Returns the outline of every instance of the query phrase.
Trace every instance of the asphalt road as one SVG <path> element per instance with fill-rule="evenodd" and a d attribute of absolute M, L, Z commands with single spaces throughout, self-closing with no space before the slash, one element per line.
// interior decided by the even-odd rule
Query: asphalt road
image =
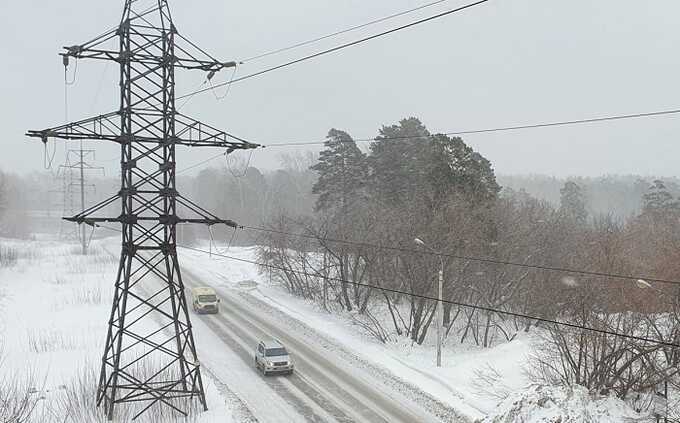
<path fill-rule="evenodd" d="M 230 365 L 249 366 L 252 372 L 238 376 L 249 380 L 219 380 L 233 390 L 235 384 L 260 386 L 264 383 L 266 388 L 234 390 L 260 422 L 304 421 L 311 422 L 388 422 L 421 423 L 439 421 L 422 407 L 400 393 L 390 389 L 368 375 L 363 374 L 329 350 L 313 344 L 302 335 L 286 327 L 285 322 L 275 321 L 270 316 L 244 302 L 236 290 L 215 288 L 221 300 L 219 315 L 191 315 L 194 326 L 206 326 L 212 334 L 201 330 L 200 337 L 211 336 L 222 341 L 223 347 L 232 351 L 241 361 Z M 296 368 L 292 376 L 263 376 L 254 366 L 254 351 L 258 341 L 270 337 L 276 338 L 284 344 L 292 355 Z M 209 282 L 200 280 L 184 269 L 183 278 L 188 290 L 194 286 L 211 286 Z M 220 370 L 210 367 L 211 372 L 219 378 Z M 277 407 L 276 401 L 286 402 L 273 412 Z M 199 350 L 199 357 L 204 353 Z"/>

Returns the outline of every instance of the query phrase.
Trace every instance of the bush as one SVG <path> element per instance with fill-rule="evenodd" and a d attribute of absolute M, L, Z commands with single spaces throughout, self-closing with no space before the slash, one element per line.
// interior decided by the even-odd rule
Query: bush
<path fill-rule="evenodd" d="M 530 358 L 529 376 L 535 381 L 542 384 L 565 386 L 583 386 L 593 393 L 604 395 L 614 395 L 621 399 L 634 401 L 642 396 L 648 396 L 659 390 L 663 383 L 677 381 L 678 377 L 678 369 L 676 364 L 668 361 L 663 346 L 655 343 L 647 343 L 639 340 L 579 329 L 572 329 L 554 326 L 549 326 L 542 333 L 543 340 L 536 345 L 536 350 Z M 586 325 L 607 332 L 619 332 L 633 335 L 650 333 L 649 319 L 633 313 L 616 313 L 589 321 Z"/>
<path fill-rule="evenodd" d="M 99 377 L 99 364 L 86 363 L 82 368 L 80 372 L 67 384 L 61 387 L 59 394 L 52 401 L 47 422 L 72 423 L 88 422 L 97 423 L 107 422 L 104 404 L 97 406 L 96 402 Z M 201 408 L 198 399 L 191 400 L 183 398 L 170 400 L 173 404 L 189 413 L 187 417 L 182 416 L 164 404 L 156 404 L 139 417 L 135 422 L 166 422 L 171 423 L 175 422 L 192 423 L 199 420 Z M 123 422 L 128 422 L 148 404 L 144 403 L 127 403 L 117 405 L 114 412 L 116 421 Z M 138 372 L 136 376 L 143 380 L 149 379 L 159 367 L 146 361 L 142 361 L 135 367 Z M 172 370 L 167 376 L 169 380 L 179 378 Z"/>
<path fill-rule="evenodd" d="M 37 403 L 39 399 L 34 383 L 35 379 L 32 372 L 26 372 L 27 376 L 20 377 L 17 373 L 5 373 L 0 376 L 0 422 L 24 423 L 29 422 L 31 417 L 35 412 Z M 2 359 L 0 356 L 0 371 L 2 371 Z"/>

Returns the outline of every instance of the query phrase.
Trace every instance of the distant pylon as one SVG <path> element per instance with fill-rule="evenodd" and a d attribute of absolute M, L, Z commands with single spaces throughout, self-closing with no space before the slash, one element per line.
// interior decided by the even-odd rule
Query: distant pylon
<path fill-rule="evenodd" d="M 101 172 L 104 176 L 104 167 L 93 166 L 92 163 L 95 159 L 95 151 L 90 149 L 83 149 L 83 144 L 81 140 L 79 150 L 71 149 L 67 150 L 64 164 L 59 166 L 58 177 L 62 185 L 61 190 L 54 191 L 61 194 L 62 212 L 64 216 L 72 216 L 85 210 L 85 202 L 87 191 L 95 192 L 97 185 L 86 182 L 86 178 L 89 173 L 93 171 Z M 87 244 L 86 227 L 82 224 L 79 228 L 71 223 L 63 222 L 60 226 L 59 235 L 60 239 L 78 239 L 81 244 L 81 251 L 83 255 L 87 254 Z"/>

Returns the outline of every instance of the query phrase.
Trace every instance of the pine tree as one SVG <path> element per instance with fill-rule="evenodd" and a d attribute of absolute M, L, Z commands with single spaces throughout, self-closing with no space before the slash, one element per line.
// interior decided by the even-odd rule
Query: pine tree
<path fill-rule="evenodd" d="M 315 207 L 316 211 L 325 211 L 331 209 L 338 209 L 344 212 L 356 201 L 361 198 L 362 192 L 366 184 L 367 172 L 365 155 L 358 147 L 350 135 L 342 130 L 330 129 L 324 149 L 320 154 L 318 163 L 310 168 L 318 173 L 318 179 L 311 191 L 319 196 Z"/>
<path fill-rule="evenodd" d="M 586 209 L 586 195 L 580 185 L 573 181 L 567 181 L 560 190 L 560 214 L 565 217 L 579 223 L 585 223 L 589 214 Z"/>
<path fill-rule="evenodd" d="M 433 165 L 429 168 L 431 182 L 437 187 L 440 195 L 454 194 L 461 196 L 475 205 L 486 204 L 496 199 L 500 191 L 493 169 L 489 161 L 469 146 L 459 137 L 448 137 L 444 135 L 436 135 L 432 138 L 431 147 L 427 150 L 430 156 L 427 160 Z"/>
<path fill-rule="evenodd" d="M 663 214 L 668 212 L 680 210 L 680 202 L 673 197 L 666 187 L 663 181 L 659 180 L 654 180 L 652 186 L 650 186 L 647 193 L 643 195 L 643 213 L 659 214 Z"/>
<path fill-rule="evenodd" d="M 496 198 L 500 190 L 490 163 L 478 153 L 464 143 L 461 138 L 442 135 L 432 135 L 418 119 L 412 117 L 401 121 L 396 125 L 382 128 L 379 136 L 371 146 L 371 154 L 368 159 L 371 171 L 370 179 L 371 189 L 387 203 L 393 205 L 416 201 L 423 203 L 430 209 L 434 209 L 455 196 L 475 205 L 486 203 Z"/>

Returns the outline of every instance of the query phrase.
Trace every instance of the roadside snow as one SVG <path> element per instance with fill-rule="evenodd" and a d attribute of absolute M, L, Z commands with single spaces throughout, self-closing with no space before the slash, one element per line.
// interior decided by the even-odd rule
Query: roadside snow
<path fill-rule="evenodd" d="M 627 404 L 619 399 L 611 397 L 592 397 L 585 388 L 578 386 L 571 388 L 555 388 L 533 385 L 523 392 L 514 394 L 504 400 L 492 414 L 483 419 L 480 423 L 549 423 L 553 422 L 568 423 L 611 423 L 634 422 L 644 420 L 649 421 L 649 416 L 641 415 L 637 413 Z"/>
<path fill-rule="evenodd" d="M 0 380 L 11 380 L 14 376 L 31 388 L 38 405 L 33 421 L 44 423 L 65 422 L 104 421 L 93 406 L 101 356 L 107 328 L 118 261 L 102 249 L 97 241 L 92 242 L 91 255 L 85 256 L 79 255 L 79 246 L 49 241 L 22 241 L 2 240 L 3 245 L 9 245 L 19 250 L 19 259 L 14 266 L 0 269 L 0 291 L 4 296 L 0 310 Z M 226 423 L 234 421 L 235 400 L 220 394 L 221 389 L 215 385 L 208 374 L 203 374 L 209 411 L 183 421 L 198 423 Z M 66 399 L 73 394 L 79 395 L 75 403 L 85 409 L 76 412 L 68 408 L 74 404 Z"/>

